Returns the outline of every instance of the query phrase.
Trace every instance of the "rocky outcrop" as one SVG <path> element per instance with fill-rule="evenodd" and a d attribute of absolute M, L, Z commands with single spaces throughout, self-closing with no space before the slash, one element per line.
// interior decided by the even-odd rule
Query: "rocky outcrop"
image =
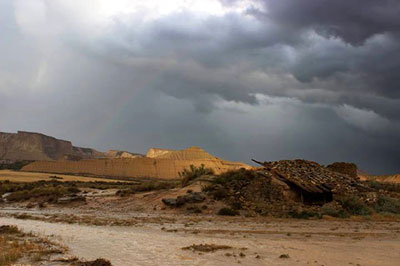
<path fill-rule="evenodd" d="M 145 156 L 143 154 L 127 152 L 127 151 L 112 150 L 108 150 L 110 151 L 106 155 L 110 158 L 140 158 Z"/>
<path fill-rule="evenodd" d="M 149 150 L 146 156 L 147 157 L 152 158 L 182 160 L 219 160 L 219 158 L 215 157 L 199 147 L 194 146 L 187 149 L 181 150 L 173 150 L 159 149 L 153 148 Z"/>
<path fill-rule="evenodd" d="M 16 133 L 4 133 L 0 132 L 0 160 L 20 161 L 25 160 L 32 160 L 30 161 L 42 160 L 46 161 L 51 160 L 57 160 L 62 159 L 69 155 L 72 156 L 84 159 L 104 157 L 104 154 L 93 149 L 74 147 L 71 142 L 54 138 L 43 134 L 23 131 L 19 131 Z"/>

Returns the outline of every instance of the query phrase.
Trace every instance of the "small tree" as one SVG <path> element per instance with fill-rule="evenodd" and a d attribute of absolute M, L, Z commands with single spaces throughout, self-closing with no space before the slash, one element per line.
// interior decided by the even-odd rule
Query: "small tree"
<path fill-rule="evenodd" d="M 204 164 L 201 164 L 200 168 L 193 165 L 190 165 L 190 169 L 189 170 L 185 168 L 182 173 L 181 171 L 179 174 L 179 175 L 182 179 L 182 186 L 186 186 L 189 182 L 199 177 L 206 175 L 212 175 L 214 174 L 214 170 L 211 168 L 206 168 Z"/>

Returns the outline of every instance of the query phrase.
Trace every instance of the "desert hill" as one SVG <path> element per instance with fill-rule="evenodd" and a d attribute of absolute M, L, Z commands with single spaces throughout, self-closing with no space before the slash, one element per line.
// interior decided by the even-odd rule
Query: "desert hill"
<path fill-rule="evenodd" d="M 400 184 L 400 174 L 388 175 L 372 175 L 365 172 L 359 170 L 357 174 L 361 181 L 374 181 L 386 183 L 395 183 Z"/>
<path fill-rule="evenodd" d="M 0 160 L 18 161 L 27 160 L 35 161 L 38 160 L 58 160 L 70 156 L 76 158 L 86 158 L 84 159 L 104 157 L 104 154 L 93 149 L 77 147 L 73 146 L 70 141 L 62 140 L 39 133 L 20 131 L 16 133 L 8 133 L 0 132 Z"/>
<path fill-rule="evenodd" d="M 25 171 L 38 172 L 82 174 L 101 176 L 144 178 L 173 179 L 180 178 L 180 173 L 189 168 L 193 165 L 198 167 L 202 165 L 208 168 L 212 168 L 217 175 L 230 170 L 236 170 L 242 168 L 252 168 L 250 166 L 240 162 L 232 162 L 220 159 L 208 153 L 202 149 L 197 147 L 192 147 L 187 149 L 175 151 L 174 150 L 150 149 L 147 157 L 125 158 L 115 158 L 91 159 L 76 161 L 69 160 L 49 161 L 40 161 L 34 162 L 26 166 L 21 170 Z"/>
<path fill-rule="evenodd" d="M 393 175 L 383 175 L 373 176 L 369 176 L 368 180 L 380 182 L 387 183 L 395 183 L 400 184 L 400 174 L 397 174 Z"/>

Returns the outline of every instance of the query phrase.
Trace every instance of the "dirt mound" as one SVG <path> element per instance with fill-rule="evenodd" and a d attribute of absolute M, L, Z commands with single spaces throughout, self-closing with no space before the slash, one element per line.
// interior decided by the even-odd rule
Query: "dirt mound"
<path fill-rule="evenodd" d="M 19 131 L 16 133 L 4 133 L 0 132 L 0 160 L 10 160 L 14 161 L 31 160 L 33 161 L 38 160 L 56 160 L 64 158 L 67 155 L 76 156 L 82 158 L 95 158 L 104 157 L 104 154 L 93 149 L 77 147 L 73 146 L 70 141 L 61 140 L 43 134 L 30 132 Z"/>
<path fill-rule="evenodd" d="M 325 168 L 334 172 L 345 174 L 351 177 L 356 178 L 358 175 L 357 165 L 353 163 L 340 162 L 336 162 L 334 163 L 329 165 Z"/>

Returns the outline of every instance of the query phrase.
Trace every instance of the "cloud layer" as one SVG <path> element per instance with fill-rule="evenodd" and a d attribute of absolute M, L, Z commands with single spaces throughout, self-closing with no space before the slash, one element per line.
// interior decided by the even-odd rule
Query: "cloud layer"
<path fill-rule="evenodd" d="M 376 173 L 388 173 L 400 171 L 400 34 L 400 3 L 394 0 L 334 1 L 308 0 L 289 1 L 257 0 L 158 1 L 90 0 L 80 3 L 63 0 L 5 0 L 0 3 L 0 125 L 2 131 L 30 130 L 37 131 L 72 140 L 76 144 L 95 147 L 100 149 L 117 148 L 144 153 L 148 147 L 183 148 L 192 145 L 199 145 L 220 156 L 232 160 L 302 158 L 328 163 L 335 161 L 354 161 L 363 169 Z"/>

